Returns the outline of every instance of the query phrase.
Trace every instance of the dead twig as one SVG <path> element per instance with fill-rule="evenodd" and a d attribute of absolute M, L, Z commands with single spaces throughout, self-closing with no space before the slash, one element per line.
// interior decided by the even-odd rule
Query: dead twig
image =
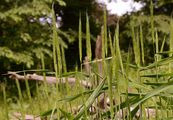
<path fill-rule="evenodd" d="M 33 115 L 24 115 L 24 119 L 27 120 L 41 120 L 41 118 L 40 117 L 36 117 Z M 17 112 L 16 112 L 14 113 L 13 114 L 13 115 L 11 119 L 9 120 L 17 120 L 22 119 L 22 114 Z"/>
<path fill-rule="evenodd" d="M 54 84 L 58 82 L 59 83 L 65 84 L 67 82 L 71 85 L 75 85 L 76 81 L 76 78 L 72 77 L 66 77 L 68 78 L 63 77 L 61 78 L 57 78 L 53 76 L 45 76 L 45 77 L 40 75 L 34 74 L 32 74 L 20 75 L 15 72 L 8 72 L 9 78 L 13 79 L 14 80 L 27 80 L 42 81 L 43 83 L 44 79 L 48 84 Z M 91 88 L 92 87 L 91 83 L 84 80 L 80 80 L 79 83 L 83 86 L 87 88 Z"/>

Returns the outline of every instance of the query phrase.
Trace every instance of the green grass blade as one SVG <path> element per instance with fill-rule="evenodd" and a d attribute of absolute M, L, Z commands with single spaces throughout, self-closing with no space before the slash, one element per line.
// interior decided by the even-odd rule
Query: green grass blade
<path fill-rule="evenodd" d="M 150 0 L 150 18 L 151 30 L 151 34 L 153 42 L 153 46 L 155 41 L 154 34 L 154 21 L 153 8 L 154 4 L 153 6 L 153 2 L 154 1 Z"/>
<path fill-rule="evenodd" d="M 52 8 L 52 13 L 53 27 L 53 40 L 54 42 L 53 43 L 55 48 L 53 49 L 55 49 L 54 52 L 55 52 L 54 55 L 57 54 L 57 55 L 58 65 L 57 63 L 58 67 L 58 74 L 61 74 L 62 72 L 62 63 L 61 59 L 62 61 L 61 56 L 60 45 L 60 41 L 58 37 L 58 34 L 56 24 L 56 18 L 54 10 Z M 56 57 L 55 55 L 54 58 Z"/>
<path fill-rule="evenodd" d="M 166 35 L 165 35 L 163 40 L 162 43 L 160 50 L 160 52 L 164 52 L 163 51 L 165 45 L 166 39 Z"/>
<path fill-rule="evenodd" d="M 157 53 L 159 52 L 159 42 L 157 29 L 155 35 L 156 33 L 155 37 L 155 40 L 156 52 Z M 160 54 L 156 54 L 156 60 L 157 62 L 160 58 L 160 55 L 158 55 Z"/>
<path fill-rule="evenodd" d="M 173 52 L 171 51 L 166 51 L 157 53 L 155 54 L 163 55 L 172 54 Z"/>
<path fill-rule="evenodd" d="M 171 82 L 167 84 L 159 87 L 155 89 L 154 89 L 142 98 L 136 103 L 135 102 L 135 107 L 137 107 L 137 106 L 145 101 L 150 98 L 155 96 L 156 95 L 169 89 L 173 87 L 173 82 L 172 84 Z"/>
<path fill-rule="evenodd" d="M 90 33 L 90 28 L 89 21 L 89 17 L 87 13 L 86 14 L 86 46 L 87 52 L 87 56 L 90 62 L 92 57 L 91 46 Z"/>
<path fill-rule="evenodd" d="M 31 102 L 32 96 L 31 98 L 31 93 L 29 84 L 27 79 L 25 79 L 25 84 L 27 92 L 27 95 L 30 102 Z M 26 76 L 25 72 L 24 75 L 25 76 Z"/>
<path fill-rule="evenodd" d="M 78 35 L 79 43 L 79 55 L 80 61 L 82 64 L 82 24 L 81 19 L 81 15 L 80 13 L 79 22 L 79 31 Z"/>
<path fill-rule="evenodd" d="M 93 92 L 95 90 L 87 90 L 89 91 L 85 91 L 76 95 L 63 98 L 64 99 L 57 100 L 60 102 L 61 101 L 70 102 L 77 99 L 78 98 L 83 96 L 81 95 L 87 95 Z"/>
<path fill-rule="evenodd" d="M 121 53 L 119 42 L 119 23 L 117 23 L 117 25 L 115 33 L 115 39 L 116 43 L 115 41 L 116 46 L 115 44 L 116 48 L 116 64 L 115 62 L 116 66 L 116 72 L 115 72 L 117 80 L 118 90 L 118 91 L 121 90 L 121 87 L 125 87 L 125 90 L 127 86 L 125 85 L 127 84 L 123 84 L 124 86 L 120 86 L 123 85 L 120 83 L 124 82 L 125 83 L 124 79 L 125 81 L 125 77 L 124 74 L 125 76 L 125 71 L 124 70 L 122 58 Z M 119 77 L 118 73 L 119 75 L 119 67 L 120 69 L 123 74 L 123 78 L 122 79 L 120 78 Z M 121 81 L 119 80 L 121 79 Z"/>
<path fill-rule="evenodd" d="M 107 38 L 107 10 L 105 5 L 104 10 L 104 18 L 103 16 L 104 20 L 104 37 L 105 43 L 104 41 L 105 49 L 105 54 L 107 57 L 108 51 Z"/>
<path fill-rule="evenodd" d="M 129 87 L 132 88 L 139 89 L 150 90 L 152 90 L 147 87 L 148 86 L 142 85 L 140 84 L 133 81 L 134 82 L 129 82 Z"/>
<path fill-rule="evenodd" d="M 130 114 L 130 118 L 133 119 L 138 111 L 139 110 L 139 106 L 138 106 L 132 110 Z"/>
<path fill-rule="evenodd" d="M 140 70 L 146 70 L 154 68 L 157 66 L 157 67 L 168 64 L 173 62 L 173 57 L 168 57 L 163 59 L 162 59 L 151 64 L 145 67 L 141 67 Z"/>
<path fill-rule="evenodd" d="M 104 30 L 104 26 L 101 27 L 101 31 L 102 43 L 102 58 L 104 61 L 105 55 L 105 43 Z"/>
<path fill-rule="evenodd" d="M 109 39 L 109 44 L 111 55 L 112 57 L 114 53 L 114 51 L 112 41 L 112 39 L 110 31 L 109 32 L 109 37 L 108 41 Z"/>
<path fill-rule="evenodd" d="M 102 26 L 101 30 L 102 44 L 102 68 L 103 72 L 102 70 L 102 75 L 103 77 L 106 73 L 107 72 L 106 67 L 105 54 L 105 48 L 106 50 L 105 45 L 105 41 L 104 30 L 104 26 Z"/>
<path fill-rule="evenodd" d="M 114 62 L 112 58 L 111 62 L 111 66 L 112 64 L 111 69 L 112 70 L 110 75 L 108 77 L 108 81 L 109 91 L 108 95 L 109 93 L 110 104 L 111 118 L 112 120 L 114 116 L 113 105 L 113 93 L 112 86 L 112 82 L 115 82 L 113 81 L 114 79 L 114 64 L 113 66 Z M 112 44 L 112 40 L 111 35 L 109 30 L 109 39 L 111 54 L 111 56 L 114 56 L 113 46 Z M 116 57 L 112 57 L 114 58 Z"/>
<path fill-rule="evenodd" d="M 47 73 L 43 72 L 44 82 L 44 87 L 47 98 L 48 98 L 48 90 L 47 85 L 46 74 Z M 44 58 L 44 54 L 41 54 L 41 59 L 42 69 L 45 70 L 45 65 Z"/>
<path fill-rule="evenodd" d="M 126 82 L 125 83 L 127 87 L 126 90 L 126 98 L 125 98 L 127 102 L 126 104 L 127 106 L 127 112 L 128 110 L 127 115 L 130 116 L 126 119 L 130 119 L 131 117 L 130 110 L 131 112 L 129 102 L 129 93 L 128 95 L 129 91 L 129 87 L 130 89 L 129 84 L 129 79 L 128 81 L 129 73 L 130 73 L 129 70 L 130 56 L 130 52 L 128 49 L 127 63 L 126 61 L 127 65 L 126 63 L 126 70 L 125 68 L 126 75 L 125 80 Z"/>
<path fill-rule="evenodd" d="M 6 87 L 4 84 L 2 87 L 3 94 L 3 98 L 4 102 L 3 100 L 5 108 L 5 112 L 6 120 L 9 120 L 9 114 L 8 116 L 9 112 L 8 107 L 7 100 Z"/>
<path fill-rule="evenodd" d="M 144 49 L 144 45 L 143 34 L 142 25 L 140 25 L 140 41 L 141 45 L 140 43 L 141 47 L 141 53 L 143 66 L 145 63 L 144 55 L 145 55 Z"/>
<path fill-rule="evenodd" d="M 139 44 L 139 40 L 138 31 L 135 35 L 135 30 L 133 22 L 131 25 L 132 38 L 133 48 L 135 58 L 135 62 L 138 67 L 140 66 L 140 53 Z"/>
<path fill-rule="evenodd" d="M 123 61 L 122 60 L 120 47 L 119 42 L 119 23 L 117 23 L 116 31 L 115 35 L 116 33 L 116 56 L 119 60 L 120 66 L 122 73 L 124 73 Z"/>
<path fill-rule="evenodd" d="M 170 46 L 169 50 L 172 51 L 173 51 L 173 20 L 171 18 L 171 23 L 169 24 L 171 24 L 170 37 L 170 43 L 169 46 L 170 44 L 169 48 Z M 169 56 L 172 56 L 172 53 L 170 53 Z"/>
<path fill-rule="evenodd" d="M 61 46 L 62 58 L 62 69 L 64 73 L 67 73 L 67 69 L 65 56 L 65 52 L 63 46 Z"/>
<path fill-rule="evenodd" d="M 41 117 L 45 117 L 51 115 L 51 114 L 54 110 L 54 113 L 57 112 L 57 109 L 52 109 L 48 110 L 44 112 L 39 115 Z"/>
<path fill-rule="evenodd" d="M 127 101 L 125 101 L 115 106 L 114 107 L 114 111 L 117 112 L 120 110 L 121 110 L 127 107 L 126 104 L 127 106 Z M 139 97 L 133 97 L 128 100 L 130 106 L 134 105 L 136 102 L 140 100 Z M 105 112 L 101 115 L 104 116 L 110 116 L 110 111 L 106 111 L 108 112 Z M 120 108 L 120 109 L 119 110 L 119 108 Z"/>
<path fill-rule="evenodd" d="M 160 79 L 160 77 L 173 76 L 173 73 L 158 73 L 156 74 L 147 74 L 139 76 L 141 77 L 147 77 L 154 78 L 159 77 Z"/>
<path fill-rule="evenodd" d="M 59 108 L 59 109 L 64 116 L 63 117 L 69 120 L 73 120 L 74 116 L 73 118 L 72 114 L 65 111 Z"/>
<path fill-rule="evenodd" d="M 98 96 L 104 85 L 105 81 L 105 80 L 104 78 L 96 88 L 93 93 L 92 93 L 88 99 L 85 103 L 85 108 L 84 105 L 82 107 L 79 112 L 75 117 L 74 120 L 76 120 L 80 119 L 80 117 L 84 114 L 85 110 L 85 109 L 89 109 L 89 108 L 93 103 Z"/>
<path fill-rule="evenodd" d="M 56 25 L 55 14 L 53 8 L 52 10 L 52 14 L 53 18 L 52 16 L 53 20 L 53 28 L 52 26 L 53 34 L 53 55 L 54 65 L 54 69 L 56 74 L 55 74 L 57 78 L 58 76 L 58 68 L 57 57 L 58 57 L 56 53 L 56 48 L 57 42 L 58 36 L 57 38 L 57 33 L 56 28 L 57 30 Z"/>
<path fill-rule="evenodd" d="M 21 88 L 20 84 L 18 79 L 15 80 L 18 92 L 19 100 L 21 107 L 21 111 L 22 117 L 24 120 L 24 112 L 23 99 Z"/>

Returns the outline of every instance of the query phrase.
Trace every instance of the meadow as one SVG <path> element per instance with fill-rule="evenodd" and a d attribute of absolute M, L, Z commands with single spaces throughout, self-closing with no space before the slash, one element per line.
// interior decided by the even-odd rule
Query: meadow
<path fill-rule="evenodd" d="M 79 30 L 78 37 L 80 65 L 76 65 L 75 70 L 67 70 L 66 65 L 64 51 L 60 44 L 58 37 L 55 17 L 53 17 L 53 23 L 52 27 L 53 37 L 53 55 L 54 71 L 50 71 L 45 68 L 45 59 L 43 54 L 41 60 L 42 66 L 42 70 L 25 70 L 8 73 L 13 80 L 17 89 L 18 97 L 16 98 L 10 98 L 7 93 L 6 89 L 8 86 L 4 84 L 0 85 L 3 92 L 3 101 L 1 101 L 0 111 L 0 120 L 17 120 L 21 119 L 38 120 L 79 120 L 77 119 L 86 120 L 107 120 L 111 119 L 124 120 L 142 119 L 159 120 L 169 120 L 173 119 L 173 76 L 173 43 L 173 36 L 169 40 L 169 50 L 164 52 L 165 43 L 165 39 L 159 40 L 157 29 L 152 27 L 150 29 L 153 42 L 153 54 L 151 63 L 146 63 L 145 58 L 145 52 L 144 50 L 145 46 L 143 38 L 144 38 L 143 29 L 141 25 L 139 25 L 136 31 L 133 23 L 131 26 L 132 44 L 129 48 L 125 58 L 120 48 L 119 39 L 119 23 L 117 22 L 115 31 L 114 33 L 110 33 L 107 27 L 106 12 L 104 12 L 104 24 L 101 31 L 101 35 L 98 37 L 97 46 L 95 51 L 91 51 L 90 28 L 89 19 L 86 13 L 86 57 L 82 58 L 82 22 L 79 17 Z M 33 79 L 34 88 L 35 92 L 31 91 L 32 87 L 30 83 Z M 171 36 L 173 33 L 173 24 L 171 21 L 170 26 L 172 27 Z M 21 87 L 24 87 L 26 90 L 22 92 Z M 153 26 L 152 18 L 151 20 L 151 26 Z M 95 58 L 93 58 L 92 54 L 95 54 Z M 37 74 L 28 74 L 31 72 Z M 52 13 L 54 16 L 54 12 L 52 9 Z"/>

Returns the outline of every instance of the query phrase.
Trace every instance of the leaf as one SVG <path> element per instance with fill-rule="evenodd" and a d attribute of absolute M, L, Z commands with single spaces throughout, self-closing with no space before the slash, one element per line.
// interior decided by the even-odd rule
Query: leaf
<path fill-rule="evenodd" d="M 80 13 L 79 22 L 79 34 L 78 32 L 79 36 L 78 34 L 79 44 L 79 57 L 81 64 L 82 62 L 82 26 L 81 19 L 81 15 Z"/>
<path fill-rule="evenodd" d="M 173 62 L 173 56 L 169 57 L 168 57 L 160 60 L 149 65 L 145 67 L 141 67 L 140 69 L 141 71 L 151 69 L 156 67 L 157 66 L 158 67 L 163 65 L 168 64 L 172 62 Z"/>
<path fill-rule="evenodd" d="M 85 110 L 85 109 L 89 109 L 89 108 L 93 103 L 98 96 L 104 85 L 105 81 L 105 79 L 103 79 L 93 92 L 85 103 L 84 102 L 85 106 L 84 104 L 78 113 L 75 117 L 74 120 L 77 120 L 84 114 Z"/>
<path fill-rule="evenodd" d="M 127 101 L 125 101 L 115 106 L 114 107 L 114 112 L 117 112 L 127 107 Z M 140 98 L 135 96 L 136 97 L 133 97 L 129 99 L 128 100 L 129 105 L 131 106 L 135 104 L 136 102 L 140 100 Z M 110 115 L 110 110 L 108 111 L 103 113 L 102 116 L 106 116 Z"/>
<path fill-rule="evenodd" d="M 73 118 L 72 114 L 65 111 L 59 108 L 59 109 L 61 112 L 62 114 L 63 112 L 64 117 L 68 119 L 69 120 L 73 120 L 74 116 Z"/>
<path fill-rule="evenodd" d="M 159 73 L 155 74 L 149 74 L 139 76 L 141 77 L 152 77 L 150 78 L 162 77 L 169 76 L 173 76 L 173 73 Z"/>
<path fill-rule="evenodd" d="M 155 54 L 160 54 L 161 55 L 173 53 L 173 51 L 165 51 L 163 52 L 159 52 Z"/>
<path fill-rule="evenodd" d="M 173 87 L 173 82 L 171 82 L 167 83 L 166 85 L 164 85 L 152 90 L 152 91 L 147 94 L 136 103 L 135 102 L 135 106 L 137 106 L 148 99 L 160 93 L 161 92 L 163 92 Z"/>
<path fill-rule="evenodd" d="M 91 93 L 95 90 L 90 90 L 83 92 L 79 94 L 72 96 L 66 97 L 62 99 L 58 100 L 59 101 L 64 101 L 69 102 L 74 100 L 82 96 L 82 95 L 86 95 Z"/>
<path fill-rule="evenodd" d="M 87 52 L 87 56 L 90 62 L 92 57 L 91 46 L 90 33 L 90 28 L 89 21 L 89 17 L 87 13 L 86 14 L 86 46 Z"/>
<path fill-rule="evenodd" d="M 135 116 L 139 109 L 139 106 L 138 106 L 132 110 L 130 114 L 131 114 L 130 117 L 131 115 L 131 119 Z"/>
<path fill-rule="evenodd" d="M 144 82 L 143 84 L 155 86 L 159 86 L 167 84 L 168 83 L 151 83 L 145 82 L 147 83 Z"/>
<path fill-rule="evenodd" d="M 40 114 L 39 116 L 41 117 L 45 117 L 49 115 L 51 115 L 51 114 L 54 110 L 54 113 L 57 112 L 57 109 L 49 109 L 51 110 L 47 110 L 47 111 Z"/>

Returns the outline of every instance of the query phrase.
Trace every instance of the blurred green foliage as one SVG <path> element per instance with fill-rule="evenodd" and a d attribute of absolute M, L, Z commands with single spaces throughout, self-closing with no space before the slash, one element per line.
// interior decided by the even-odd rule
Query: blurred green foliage
<path fill-rule="evenodd" d="M 78 46 L 78 27 L 79 13 L 81 13 L 81 20 L 85 24 L 86 18 L 86 12 L 88 13 L 89 17 L 91 37 L 91 47 L 93 51 L 95 47 L 95 40 L 98 34 L 100 34 L 101 27 L 103 24 L 103 12 L 104 4 L 99 4 L 93 0 L 88 0 L 84 1 L 76 0 L 72 2 L 71 0 L 54 0 L 54 7 L 51 0 L 26 0 L 22 1 L 18 0 L 1 0 L 0 3 L 1 4 L 0 9 L 0 64 L 2 68 L 1 71 L 14 70 L 18 70 L 32 68 L 40 68 L 41 65 L 40 60 L 43 53 L 46 61 L 46 68 L 51 69 L 53 65 L 52 54 L 52 27 L 51 20 L 52 22 L 51 10 L 53 5 L 59 27 L 57 31 L 59 35 L 60 44 L 65 48 L 69 48 L 65 50 L 65 56 L 67 59 L 67 67 L 72 66 L 73 68 L 78 61 L 79 63 Z M 132 45 L 131 26 L 134 23 L 135 34 L 140 34 L 136 32 L 139 31 L 139 26 L 141 25 L 143 30 L 143 34 L 145 34 L 144 40 L 145 46 L 148 45 L 145 49 L 148 62 L 150 62 L 150 55 L 153 54 L 151 49 L 152 45 L 152 40 L 150 28 L 151 28 L 150 13 L 150 0 L 135 0 L 135 1 L 143 3 L 143 7 L 140 11 L 129 14 L 126 14 L 120 17 L 113 15 L 107 14 L 107 20 L 108 30 L 110 30 L 113 36 L 117 21 L 119 21 L 120 29 L 120 45 L 122 49 L 126 52 L 129 48 L 129 44 Z M 173 3 L 171 0 L 168 1 L 166 0 L 159 1 L 153 0 L 153 14 L 154 28 L 158 33 L 160 43 L 163 41 L 163 35 L 165 38 L 167 44 L 170 37 L 169 32 L 171 28 L 170 24 L 171 20 L 172 8 L 171 6 Z M 82 39 L 86 39 L 86 29 L 84 24 L 82 24 Z M 86 48 L 84 46 L 83 49 L 83 59 L 86 54 L 85 52 Z M 84 40 L 81 44 L 85 44 Z M 162 45 L 159 43 L 159 47 Z M 165 46 L 164 49 L 168 49 Z"/>
<path fill-rule="evenodd" d="M 0 3 L 1 4 L 0 9 L 0 35 L 1 33 L 0 42 L 0 61 L 3 61 L 1 66 L 5 69 L 14 69 L 11 64 L 17 64 L 15 65 L 22 64 L 24 69 L 25 68 L 31 68 L 31 66 L 35 65 L 36 61 L 41 58 L 40 54 L 45 54 L 49 57 L 51 57 L 52 56 L 51 47 L 52 42 L 51 37 L 51 31 L 50 24 L 44 19 L 49 18 L 50 18 L 51 2 L 50 0 L 31 0 L 33 1 L 27 0 L 22 1 L 18 0 L 2 0 Z"/>

